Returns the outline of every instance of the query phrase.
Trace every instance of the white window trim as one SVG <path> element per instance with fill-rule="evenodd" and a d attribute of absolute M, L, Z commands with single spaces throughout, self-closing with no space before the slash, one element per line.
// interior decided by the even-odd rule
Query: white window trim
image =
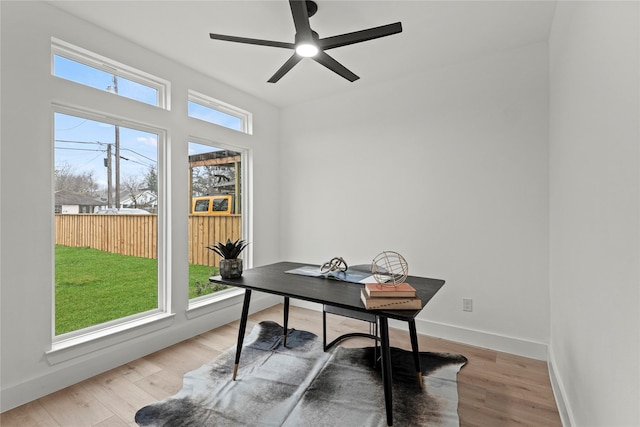
<path fill-rule="evenodd" d="M 193 90 L 188 90 L 188 101 L 190 101 L 240 119 L 242 122 L 242 128 L 241 132 L 251 135 L 253 133 L 252 124 L 252 113 L 232 105 L 195 91 Z"/>
<path fill-rule="evenodd" d="M 71 44 L 56 38 L 52 37 L 51 42 L 52 49 L 51 56 L 51 74 L 54 75 L 54 63 L 53 56 L 58 55 L 108 73 L 113 74 L 157 90 L 157 107 L 168 110 L 171 110 L 170 101 L 171 85 L 169 81 L 121 63 L 88 50 Z"/>
<path fill-rule="evenodd" d="M 252 153 L 250 149 L 236 147 L 225 144 L 212 141 L 208 139 L 194 136 L 190 136 L 188 141 L 217 148 L 226 149 L 240 153 L 241 157 L 241 184 L 242 192 L 241 196 L 242 214 L 242 237 L 246 242 L 251 242 L 253 238 L 252 217 L 252 190 L 251 165 Z M 187 317 L 191 319 L 240 302 L 239 298 L 244 294 L 244 289 L 239 288 L 228 291 L 218 292 L 194 298 L 188 300 Z M 252 245 L 248 245 L 243 254 L 243 268 L 251 268 L 253 265 L 253 250 Z"/>
<path fill-rule="evenodd" d="M 109 322 L 109 326 L 99 325 L 103 326 L 96 331 L 87 333 L 85 328 L 83 334 L 58 340 L 53 342 L 50 350 L 45 352 L 46 357 L 48 362 L 53 365 L 60 363 L 101 350 L 168 327 L 173 324 L 175 314 L 167 313 L 156 310 L 151 312 L 141 314 L 140 317 L 134 316 L 127 321 L 121 321 L 126 318 L 117 321 Z"/>
<path fill-rule="evenodd" d="M 91 352 L 104 347 L 114 339 L 118 342 L 118 336 L 124 335 L 123 340 L 132 338 L 127 335 L 127 331 L 133 329 L 139 329 L 143 330 L 137 336 L 149 333 L 148 326 L 159 325 L 163 327 L 167 326 L 165 320 L 174 316 L 171 312 L 171 293 L 169 288 L 170 266 L 170 251 L 168 223 L 170 224 L 168 204 L 169 184 L 170 180 L 167 165 L 168 139 L 166 130 L 154 127 L 130 120 L 125 120 L 94 111 L 53 103 L 52 108 L 52 135 L 50 139 L 54 139 L 55 126 L 53 117 L 55 113 L 66 114 L 152 133 L 158 135 L 158 171 L 163 170 L 159 176 L 158 189 L 157 244 L 158 278 L 158 308 L 146 312 L 140 313 L 59 335 L 55 335 L 55 307 L 52 311 L 52 349 L 46 353 L 50 363 L 56 363 Z M 52 300 L 55 301 L 55 283 L 52 283 Z M 55 233 L 52 216 L 51 233 Z M 52 246 L 52 260 L 54 257 L 54 250 Z M 55 271 L 51 274 L 55 281 Z M 51 195 L 55 193 L 52 188 Z M 112 334 L 114 338 L 108 339 Z M 55 241 L 54 235 L 51 241 Z"/>
<path fill-rule="evenodd" d="M 234 288 L 226 290 L 220 291 L 211 294 L 205 295 L 198 297 L 189 300 L 188 307 L 186 313 L 188 319 L 193 319 L 197 317 L 215 312 L 227 307 L 242 303 L 244 292 L 244 288 Z"/>

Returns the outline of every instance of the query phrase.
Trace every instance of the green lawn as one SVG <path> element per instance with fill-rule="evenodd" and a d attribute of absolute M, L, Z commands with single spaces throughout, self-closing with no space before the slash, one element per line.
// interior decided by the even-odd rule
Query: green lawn
<path fill-rule="evenodd" d="M 119 255 L 88 248 L 78 248 L 56 245 L 55 256 L 55 327 L 57 335 L 157 308 L 157 260 Z M 198 265 L 189 265 L 189 298 L 207 294 L 220 290 L 208 282 L 208 276 L 217 274 L 218 268 Z"/>

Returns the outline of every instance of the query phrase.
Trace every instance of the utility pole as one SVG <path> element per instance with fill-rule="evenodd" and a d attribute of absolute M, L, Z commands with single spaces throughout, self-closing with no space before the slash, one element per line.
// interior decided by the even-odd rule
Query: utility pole
<path fill-rule="evenodd" d="M 107 168 L 107 206 L 112 207 L 113 198 L 112 191 L 113 193 L 112 182 L 112 144 L 107 144 L 107 156 L 105 160 L 105 165 Z"/>

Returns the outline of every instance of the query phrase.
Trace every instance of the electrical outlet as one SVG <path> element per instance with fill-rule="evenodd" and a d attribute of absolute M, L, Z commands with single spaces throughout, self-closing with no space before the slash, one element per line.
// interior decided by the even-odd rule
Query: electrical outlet
<path fill-rule="evenodd" d="M 470 299 L 463 298 L 463 311 L 468 312 L 472 312 L 473 310 L 473 301 L 474 300 Z"/>

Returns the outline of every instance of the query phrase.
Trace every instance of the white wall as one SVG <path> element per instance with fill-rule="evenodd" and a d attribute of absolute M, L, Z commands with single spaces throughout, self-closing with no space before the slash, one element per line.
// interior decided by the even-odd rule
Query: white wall
<path fill-rule="evenodd" d="M 396 250 L 407 258 L 411 274 L 446 279 L 446 285 L 419 317 L 418 328 L 423 332 L 545 359 L 549 332 L 548 248 L 548 54 L 546 43 L 540 43 L 424 72 L 378 86 L 366 86 L 366 76 L 348 92 L 282 110 L 281 179 L 283 203 L 281 253 L 285 259 L 319 264 L 335 256 L 343 256 L 349 264 L 369 263 L 382 250 Z M 474 312 L 462 312 L 462 298 L 473 298 Z"/>
<path fill-rule="evenodd" d="M 551 328 L 550 359 L 558 380 L 558 388 L 568 408 L 568 417 L 575 426 L 636 426 L 640 425 L 640 166 L 640 106 L 640 43 L 640 14 L 638 2 L 559 2 L 550 39 L 550 67 L 551 235 Z"/>
<path fill-rule="evenodd" d="M 213 314 L 202 310 L 187 317 L 187 213 L 188 205 L 187 142 L 190 136 L 206 138 L 219 144 L 251 150 L 249 161 L 253 165 L 252 186 L 254 225 L 250 239 L 255 265 L 277 261 L 278 219 L 278 110 L 242 92 L 209 79 L 163 57 L 143 49 L 40 2 L 13 2 L 1 1 L 2 93 L 1 225 L 1 373 L 2 411 L 25 402 L 239 317 L 241 301 Z M 82 106 L 87 104 L 132 115 L 145 123 L 168 131 L 168 159 L 171 170 L 169 185 L 172 204 L 169 212 L 171 249 L 168 270 L 172 288 L 171 299 L 174 316 L 160 329 L 138 338 L 120 336 L 120 342 L 102 341 L 104 348 L 53 365 L 44 353 L 51 348 L 53 283 L 52 102 Z M 169 80 L 172 84 L 172 111 L 159 115 L 156 108 L 142 105 L 131 108 L 132 101 L 76 85 L 51 76 L 50 49 L 52 36 Z M 187 118 L 186 106 L 188 88 L 210 95 L 254 113 L 254 136 L 249 136 Z"/>

